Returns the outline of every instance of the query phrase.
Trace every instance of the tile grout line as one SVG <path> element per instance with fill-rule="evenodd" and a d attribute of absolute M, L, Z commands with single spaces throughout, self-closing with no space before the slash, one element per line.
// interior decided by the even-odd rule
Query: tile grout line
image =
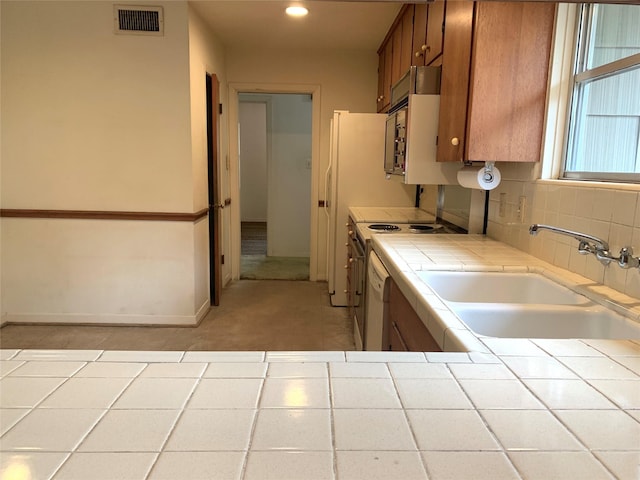
<path fill-rule="evenodd" d="M 526 478 L 521 471 L 517 467 L 511 458 L 508 454 L 508 450 L 491 427 L 479 408 L 465 389 L 451 369 L 449 364 L 446 364 L 447 368 L 450 372 L 456 383 L 470 403 L 472 405 L 473 409 L 481 420 L 487 430 L 496 443 L 501 448 L 501 452 L 507 460 L 508 464 L 512 466 L 517 475 L 522 479 Z"/>
<path fill-rule="evenodd" d="M 333 377 L 331 373 L 330 362 L 326 362 L 329 402 L 329 411 L 330 429 L 332 452 L 332 464 L 334 479 L 339 480 L 339 473 L 337 461 L 337 452 L 335 430 L 335 421 L 334 410 L 335 410 L 332 381 Z M 345 364 L 346 363 L 346 356 L 345 359 Z"/>
<path fill-rule="evenodd" d="M 594 454 L 592 449 L 566 424 L 562 420 L 556 413 L 556 409 L 551 408 L 537 395 L 529 387 L 507 364 L 503 362 L 503 365 L 513 373 L 518 381 L 539 401 L 552 416 L 555 420 L 559 422 L 562 426 L 577 442 L 580 446 L 584 447 L 584 451 L 590 455 L 596 462 L 598 464 L 602 465 L 605 470 L 613 476 L 613 478 L 617 478 L 617 476 Z M 582 376 L 573 370 L 554 356 L 545 351 L 550 357 L 555 359 L 563 366 L 573 373 L 577 375 L 578 379 L 588 384 L 589 384 Z M 477 410 L 484 420 L 485 421 L 484 417 L 479 410 Z M 563 451 L 555 449 L 551 451 Z"/>
<path fill-rule="evenodd" d="M 156 466 L 159 459 L 174 432 L 176 427 L 187 409 L 187 406 L 201 382 L 202 376 L 208 367 L 205 367 L 200 374 L 186 398 L 180 410 L 180 413 L 176 417 L 165 439 L 162 443 L 151 466 L 147 472 L 145 479 L 148 479 Z M 169 362 L 177 365 L 182 362 Z M 178 378 L 184 378 L 183 376 Z"/>
<path fill-rule="evenodd" d="M 430 476 L 426 461 L 421 453 L 413 425 L 408 416 L 407 409 L 403 401 L 398 388 L 396 376 L 393 374 L 392 370 L 389 366 L 389 364 L 394 362 L 385 362 L 385 366 L 389 372 L 393 386 L 405 420 L 408 426 L 415 449 L 418 456 L 427 478 Z M 428 365 L 430 360 L 424 354 Z"/>
<path fill-rule="evenodd" d="M 263 377 L 261 378 L 261 382 L 255 405 L 253 418 L 249 433 L 249 437 L 241 466 L 239 479 L 241 480 L 245 479 L 247 471 L 248 462 L 254 435 L 257 427 L 258 417 L 260 412 L 263 393 L 264 393 L 265 384 L 268 377 L 268 372 L 270 364 L 269 362 L 263 362 L 268 364 Z M 262 353 L 266 356 L 266 351 Z"/>
<path fill-rule="evenodd" d="M 92 410 L 103 410 L 103 414 L 99 416 L 99 417 L 93 425 L 84 436 L 82 436 L 75 446 L 71 450 L 66 458 L 54 472 L 50 478 L 54 479 L 55 477 L 71 458 L 73 455 L 89 436 L 97 427 L 108 413 L 112 410 L 111 408 L 125 392 L 133 382 L 146 368 L 147 364 L 145 362 L 145 367 L 137 374 L 129 378 L 129 381 L 122 390 L 105 409 L 89 409 Z M 99 357 L 95 358 L 97 359 L 86 362 L 85 366 L 75 372 L 72 376 L 76 378 L 93 378 L 104 379 L 106 378 L 111 379 L 115 377 L 75 377 L 75 375 L 91 364 L 96 363 Z M 131 362 L 135 364 L 139 362 Z"/>

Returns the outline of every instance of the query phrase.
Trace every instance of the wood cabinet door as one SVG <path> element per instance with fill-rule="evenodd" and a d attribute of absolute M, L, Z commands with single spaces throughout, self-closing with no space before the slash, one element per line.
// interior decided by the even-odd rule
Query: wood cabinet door
<path fill-rule="evenodd" d="M 459 162 L 463 160 L 465 139 L 470 72 L 472 31 L 474 8 L 474 2 L 466 1 L 449 1 L 446 6 L 445 29 L 443 44 L 440 107 L 438 135 L 437 161 L 444 162 Z"/>
<path fill-rule="evenodd" d="M 401 23 L 398 23 L 396 27 L 393 31 L 391 37 L 392 50 L 391 57 L 391 85 L 395 84 L 400 78 L 402 74 L 401 70 L 401 66 L 402 36 L 402 32 Z"/>
<path fill-rule="evenodd" d="M 403 351 L 405 352 L 409 350 L 405 342 L 400 333 L 396 324 L 392 323 L 389 334 L 389 351 Z"/>
<path fill-rule="evenodd" d="M 379 59 L 378 68 L 378 86 L 377 109 L 377 113 L 385 112 L 388 110 L 390 102 L 390 93 L 392 77 L 392 50 L 393 46 L 391 37 L 389 37 L 381 47 L 378 52 Z"/>
<path fill-rule="evenodd" d="M 397 28 L 401 28 L 402 32 L 401 36 L 400 67 L 400 77 L 402 77 L 409 69 L 412 64 L 413 52 L 412 46 L 413 42 L 414 14 L 414 4 L 406 4 L 403 8 L 402 19 Z"/>
<path fill-rule="evenodd" d="M 396 283 L 391 278 L 390 282 L 389 307 L 390 336 L 392 348 L 396 345 L 403 345 L 403 348 L 409 351 L 441 351 L 438 344 L 406 298 L 402 293 Z"/>
<path fill-rule="evenodd" d="M 445 0 L 436 0 L 428 5 L 428 13 L 426 33 L 426 45 L 424 55 L 424 64 L 428 65 L 432 63 L 434 59 L 441 55 L 443 48 L 443 30 L 445 11 Z"/>
<path fill-rule="evenodd" d="M 425 54 L 423 47 L 426 49 L 427 35 L 427 3 L 420 3 L 415 5 L 414 14 L 412 50 L 413 51 L 412 58 L 412 65 L 417 66 L 421 66 L 426 65 L 425 60 Z"/>
<path fill-rule="evenodd" d="M 377 104 L 377 111 L 378 113 L 383 111 L 385 106 L 384 100 L 385 96 L 385 60 L 386 62 L 385 54 L 385 50 L 384 45 L 378 52 L 378 79 Z"/>
<path fill-rule="evenodd" d="M 547 83 L 555 14 L 555 5 L 551 3 L 525 2 L 478 2 L 474 30 L 466 150 L 468 160 L 536 162 L 540 160 L 546 100 Z"/>

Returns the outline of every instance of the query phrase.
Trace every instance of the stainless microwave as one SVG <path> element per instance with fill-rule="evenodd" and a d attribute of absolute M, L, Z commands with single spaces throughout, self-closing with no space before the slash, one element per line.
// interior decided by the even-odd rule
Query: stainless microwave
<path fill-rule="evenodd" d="M 387 175 L 400 177 L 403 182 L 409 184 L 444 184 L 457 183 L 448 168 L 436 163 L 437 138 L 439 118 L 441 67 L 414 66 L 396 83 L 392 86 L 391 95 L 392 102 L 386 122 L 384 168 Z"/>

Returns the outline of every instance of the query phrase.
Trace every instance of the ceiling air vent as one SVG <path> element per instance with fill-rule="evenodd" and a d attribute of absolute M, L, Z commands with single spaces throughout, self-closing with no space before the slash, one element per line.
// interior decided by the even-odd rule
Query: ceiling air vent
<path fill-rule="evenodd" d="M 120 34 L 150 35 L 163 36 L 164 25 L 163 12 L 162 7 L 146 6 L 114 5 L 114 21 L 115 33 Z"/>

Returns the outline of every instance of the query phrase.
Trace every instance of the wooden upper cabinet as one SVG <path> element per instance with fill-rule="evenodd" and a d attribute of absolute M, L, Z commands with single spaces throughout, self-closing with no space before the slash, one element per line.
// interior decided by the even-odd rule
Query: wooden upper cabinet
<path fill-rule="evenodd" d="M 399 28 L 401 27 L 402 32 L 401 37 L 401 49 L 399 53 L 400 57 L 400 75 L 398 79 L 402 77 L 409 69 L 412 64 L 413 50 L 412 46 L 413 38 L 414 14 L 414 4 L 408 4 L 403 7 L 401 13 L 402 17 Z"/>
<path fill-rule="evenodd" d="M 434 59 L 441 55 L 443 48 L 444 19 L 445 13 L 445 0 L 436 0 L 428 5 L 428 13 L 426 39 L 426 45 L 424 59 L 425 65 L 430 65 Z"/>
<path fill-rule="evenodd" d="M 401 9 L 393 24 L 391 37 L 393 46 L 392 53 L 392 70 L 391 85 L 395 84 L 409 69 L 411 65 L 413 33 L 413 26 L 414 4 L 405 4 Z"/>
<path fill-rule="evenodd" d="M 437 161 L 446 162 L 456 161 L 460 162 L 464 160 L 464 146 L 466 134 L 466 115 L 468 99 L 473 17 L 474 13 L 474 3 L 466 1 L 456 1 L 448 0 L 446 8 L 443 47 L 439 122 L 438 135 Z"/>
<path fill-rule="evenodd" d="M 411 65 L 413 33 L 413 26 L 414 4 L 406 4 L 401 8 L 383 42 L 378 51 L 379 58 L 377 112 L 385 112 L 389 108 L 391 86 L 399 80 L 408 70 Z"/>
<path fill-rule="evenodd" d="M 467 157 L 472 160 L 535 162 L 540 160 L 545 112 L 548 75 L 555 14 L 555 5 L 551 3 L 509 3 L 478 2 L 472 60 L 468 129 Z"/>
<path fill-rule="evenodd" d="M 420 3 L 415 5 L 414 14 L 413 36 L 412 47 L 412 66 L 421 66 L 425 65 L 425 51 L 427 43 L 427 3 Z"/>
<path fill-rule="evenodd" d="M 532 162 L 539 161 L 541 151 L 547 84 L 555 11 L 555 4 L 543 2 L 486 2 L 448 1 L 446 6 L 445 27 L 442 62 L 441 98 L 438 140 L 438 161 L 489 161 Z"/>
<path fill-rule="evenodd" d="M 445 0 L 438 0 L 429 4 L 424 3 L 416 4 L 415 7 L 413 31 L 413 52 L 412 65 L 418 66 L 429 65 L 442 53 L 443 31 L 445 4 Z"/>
<path fill-rule="evenodd" d="M 378 74 L 378 86 L 377 109 L 378 112 L 385 112 L 388 110 L 390 102 L 390 93 L 392 81 L 392 42 L 390 37 L 388 41 L 381 46 L 378 52 L 379 57 Z"/>

